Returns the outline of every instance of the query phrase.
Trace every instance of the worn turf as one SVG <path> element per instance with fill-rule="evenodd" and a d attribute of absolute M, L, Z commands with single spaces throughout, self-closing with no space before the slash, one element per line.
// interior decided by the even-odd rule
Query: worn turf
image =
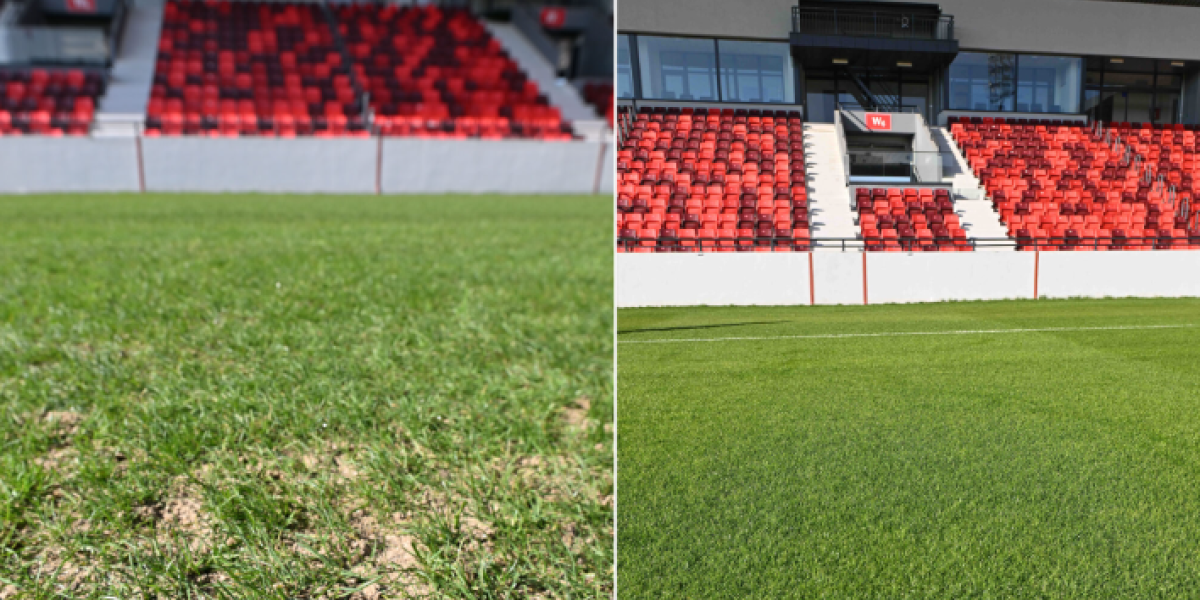
<path fill-rule="evenodd" d="M 600 197 L 336 197 L 176 195 L 0 197 L 0 598 L 595 598 L 610 594 L 612 577 L 611 199 Z"/>
<path fill-rule="evenodd" d="M 621 598 L 1183 598 L 1200 588 L 1200 303 L 1200 299 L 1039 301 L 858 307 L 623 309 L 618 316 L 619 488 L 619 590 Z M 1176 327 L 920 336 L 818 338 L 635 344 L 627 341 L 861 333 L 1146 326 Z"/>

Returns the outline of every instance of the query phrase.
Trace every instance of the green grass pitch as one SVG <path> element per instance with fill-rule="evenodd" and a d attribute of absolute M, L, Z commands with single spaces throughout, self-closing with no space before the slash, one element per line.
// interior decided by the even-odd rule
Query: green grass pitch
<path fill-rule="evenodd" d="M 363 197 L 232 195 L 97 195 L 0 197 L 0 598 L 529 598 L 607 597 L 612 587 L 612 299 L 611 197 Z"/>
<path fill-rule="evenodd" d="M 1200 299 L 1031 301 L 860 307 L 622 309 L 618 317 L 618 588 L 621 598 L 1193 598 L 1200 586 Z M 1077 329 L 1012 333 L 870 337 L 813 337 L 715 342 L 629 343 L 638 340 L 695 339 L 1051 328 Z"/>

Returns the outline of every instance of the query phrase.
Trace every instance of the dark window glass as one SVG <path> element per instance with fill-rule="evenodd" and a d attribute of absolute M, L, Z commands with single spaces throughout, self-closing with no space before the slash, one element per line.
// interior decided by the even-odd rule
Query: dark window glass
<path fill-rule="evenodd" d="M 717 101 L 717 81 L 715 47 L 712 39 L 667 38 L 663 37 L 639 36 L 637 40 L 643 97 L 650 99 Z"/>
<path fill-rule="evenodd" d="M 1014 110 L 1015 74 L 1016 59 L 1014 54 L 999 54 L 960 52 L 949 68 L 949 108 L 961 110 L 999 111 L 1010 111 Z"/>
<path fill-rule="evenodd" d="M 782 43 L 719 40 L 722 100 L 732 102 L 795 103 L 795 86 L 789 44 Z"/>
<path fill-rule="evenodd" d="M 634 98 L 634 86 L 632 60 L 630 45 L 630 40 L 628 35 L 619 35 L 618 40 L 617 81 L 617 93 L 619 98 Z"/>

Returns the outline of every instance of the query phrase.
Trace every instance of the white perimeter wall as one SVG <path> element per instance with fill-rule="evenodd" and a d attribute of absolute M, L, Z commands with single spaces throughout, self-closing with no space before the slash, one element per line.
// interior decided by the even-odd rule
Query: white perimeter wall
<path fill-rule="evenodd" d="M 1090 297 L 1121 296 L 1154 297 L 1200 296 L 1200 251 L 1147 251 L 1143 252 L 1040 252 L 1039 292 L 1041 296 L 1058 298 L 1084 296 Z"/>
<path fill-rule="evenodd" d="M 805 253 L 760 253 L 748 254 L 728 253 L 678 254 L 617 254 L 616 285 L 617 306 L 755 305 L 785 305 L 808 304 L 810 299 L 808 273 L 809 255 Z"/>
<path fill-rule="evenodd" d="M 159 137 L 142 139 L 146 189 L 152 191 L 335 193 L 374 193 L 378 143 L 372 139 L 338 138 L 237 138 Z"/>
<path fill-rule="evenodd" d="M 1035 254 L 1028 252 L 955 252 L 910 254 L 898 253 L 868 254 L 868 303 L 903 303 L 954 300 L 989 300 L 1027 298 L 1033 297 Z"/>
<path fill-rule="evenodd" d="M 948 301 L 1083 297 L 1163 297 L 1200 296 L 1200 251 L 1150 251 L 1146 252 L 1040 252 L 888 253 L 830 252 L 781 254 L 617 254 L 617 307 L 721 305 L 876 304 Z"/>
<path fill-rule="evenodd" d="M 0 138 L 0 192 L 26 193 L 92 191 L 107 192 L 139 190 L 137 150 L 135 139 L 55 138 L 49 137 L 15 136 Z"/>
<path fill-rule="evenodd" d="M 139 139 L 127 138 L 0 136 L 0 193 L 87 191 L 138 191 L 199 192 L 376 193 L 611 193 L 613 189 L 612 145 L 598 142 L 563 142 L 346 138 L 234 138 L 164 137 Z"/>
<path fill-rule="evenodd" d="M 433 192 L 453 191 L 458 192 L 578 193 L 611 192 L 613 188 L 611 175 L 606 186 L 596 183 L 603 172 L 599 167 L 605 155 L 605 144 L 590 142 L 543 142 L 520 140 L 488 141 L 440 140 L 384 138 L 382 154 L 382 188 L 384 193 Z"/>

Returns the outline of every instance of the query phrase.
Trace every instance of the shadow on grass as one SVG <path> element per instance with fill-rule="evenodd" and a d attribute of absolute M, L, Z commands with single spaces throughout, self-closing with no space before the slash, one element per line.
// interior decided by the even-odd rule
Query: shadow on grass
<path fill-rule="evenodd" d="M 622 330 L 618 329 L 618 335 L 649 332 L 664 332 L 694 330 L 720 328 L 783 323 L 790 322 L 785 320 L 778 320 L 774 321 L 765 321 L 749 322 L 731 323 L 707 325 L 685 326 L 675 327 L 649 328 Z"/>

